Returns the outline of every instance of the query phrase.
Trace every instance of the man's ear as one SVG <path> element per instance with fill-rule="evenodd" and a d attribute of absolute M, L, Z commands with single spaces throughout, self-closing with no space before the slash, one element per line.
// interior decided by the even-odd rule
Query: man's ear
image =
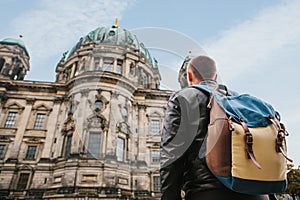
<path fill-rule="evenodd" d="M 216 81 L 218 77 L 218 75 L 216 73 L 215 76 L 213 80 L 215 80 Z"/>
<path fill-rule="evenodd" d="M 193 78 L 193 74 L 189 71 L 187 73 L 187 78 L 189 82 L 192 82 Z"/>

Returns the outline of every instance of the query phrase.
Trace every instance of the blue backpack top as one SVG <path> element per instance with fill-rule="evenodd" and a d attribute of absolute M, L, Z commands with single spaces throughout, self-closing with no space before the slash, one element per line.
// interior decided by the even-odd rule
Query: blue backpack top
<path fill-rule="evenodd" d="M 230 91 L 230 96 L 217 91 L 210 90 L 207 86 L 199 84 L 192 87 L 194 87 L 212 94 L 218 103 L 228 116 L 231 116 L 234 121 L 239 122 L 241 117 L 249 127 L 256 127 L 267 126 L 271 124 L 271 122 L 268 118 L 271 116 L 276 117 L 279 121 L 280 119 L 279 113 L 275 112 L 272 106 L 265 102 L 255 97 L 248 94 L 239 94 L 233 91 Z"/>

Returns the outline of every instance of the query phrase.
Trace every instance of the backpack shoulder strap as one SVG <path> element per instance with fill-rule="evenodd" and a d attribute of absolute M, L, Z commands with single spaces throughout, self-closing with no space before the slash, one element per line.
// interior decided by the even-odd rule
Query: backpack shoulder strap
<path fill-rule="evenodd" d="M 209 87 L 205 85 L 197 84 L 198 85 L 189 86 L 195 88 L 196 88 L 200 90 L 210 94 L 212 95 L 214 91 L 216 91 L 226 96 L 231 96 L 231 92 L 229 91 L 225 85 L 219 84 L 217 88 L 214 90 L 210 89 Z"/>
<path fill-rule="evenodd" d="M 196 85 L 191 86 L 189 87 L 195 88 L 209 94 L 212 94 L 212 92 L 207 86 L 198 84 Z"/>

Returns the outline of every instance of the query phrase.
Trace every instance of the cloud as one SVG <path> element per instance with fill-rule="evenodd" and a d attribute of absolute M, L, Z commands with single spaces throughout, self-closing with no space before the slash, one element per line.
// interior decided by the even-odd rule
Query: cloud
<path fill-rule="evenodd" d="M 228 86 L 230 81 L 235 84 L 234 89 L 238 88 L 243 90 L 250 91 L 251 94 L 257 93 L 263 99 L 267 99 L 271 104 L 277 108 L 282 115 L 283 122 L 287 125 L 290 135 L 288 138 L 289 154 L 294 160 L 296 166 L 300 164 L 298 147 L 299 135 L 297 135 L 299 128 L 298 124 L 300 123 L 298 108 L 299 98 L 299 93 L 295 92 L 299 90 L 298 76 L 299 72 L 300 28 L 300 0 L 283 0 L 281 3 L 264 9 L 248 20 L 236 25 L 230 29 L 222 32 L 218 38 L 212 41 L 208 41 L 204 47 L 208 54 L 216 60 L 221 77 Z"/>
<path fill-rule="evenodd" d="M 300 8 L 300 1 L 296 0 L 287 0 L 277 5 L 264 9 L 254 17 L 222 33 L 219 38 L 214 41 L 212 41 L 204 47 L 211 56 L 215 58 L 218 64 L 220 73 L 223 79 L 228 81 L 242 74 L 253 70 L 258 71 L 265 65 L 269 65 L 278 53 L 288 46 L 300 41 L 300 20 L 299 22 L 300 14 L 299 10 Z"/>
<path fill-rule="evenodd" d="M 36 67 L 42 63 L 44 63 L 44 60 L 54 56 L 72 48 L 81 36 L 85 35 L 96 28 L 102 26 L 108 26 L 113 24 L 115 18 L 121 18 L 122 14 L 128 7 L 134 3 L 134 0 L 68 0 L 64 1 L 56 0 L 42 0 L 38 2 L 37 9 L 31 10 L 15 19 L 14 19 L 12 28 L 17 35 L 21 33 L 24 35 L 24 40 L 31 56 L 31 65 Z M 57 58 L 58 61 L 61 58 Z"/>

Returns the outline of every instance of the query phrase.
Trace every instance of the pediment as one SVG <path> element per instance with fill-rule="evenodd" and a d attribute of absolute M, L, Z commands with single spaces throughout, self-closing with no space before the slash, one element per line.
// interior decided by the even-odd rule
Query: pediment
<path fill-rule="evenodd" d="M 108 124 L 107 125 L 107 121 L 103 115 L 95 115 L 95 114 L 87 118 L 87 122 L 88 128 L 100 128 L 102 129 L 107 128 Z"/>
<path fill-rule="evenodd" d="M 156 118 L 154 117 L 159 118 L 163 115 L 162 114 L 156 111 L 152 112 L 151 111 L 150 115 L 147 116 L 149 117 L 153 117 Z"/>
<path fill-rule="evenodd" d="M 23 110 L 25 108 L 16 102 L 14 102 L 12 103 L 7 105 L 5 108 L 10 109 L 20 110 L 21 108 Z"/>
<path fill-rule="evenodd" d="M 27 164 L 26 164 L 16 167 L 19 168 L 17 169 L 21 171 L 22 170 L 30 170 L 30 171 L 34 169 L 33 167 Z"/>
<path fill-rule="evenodd" d="M 32 109 L 35 110 L 48 112 L 52 110 L 53 109 L 49 107 L 44 104 L 40 104 L 36 106 Z"/>

